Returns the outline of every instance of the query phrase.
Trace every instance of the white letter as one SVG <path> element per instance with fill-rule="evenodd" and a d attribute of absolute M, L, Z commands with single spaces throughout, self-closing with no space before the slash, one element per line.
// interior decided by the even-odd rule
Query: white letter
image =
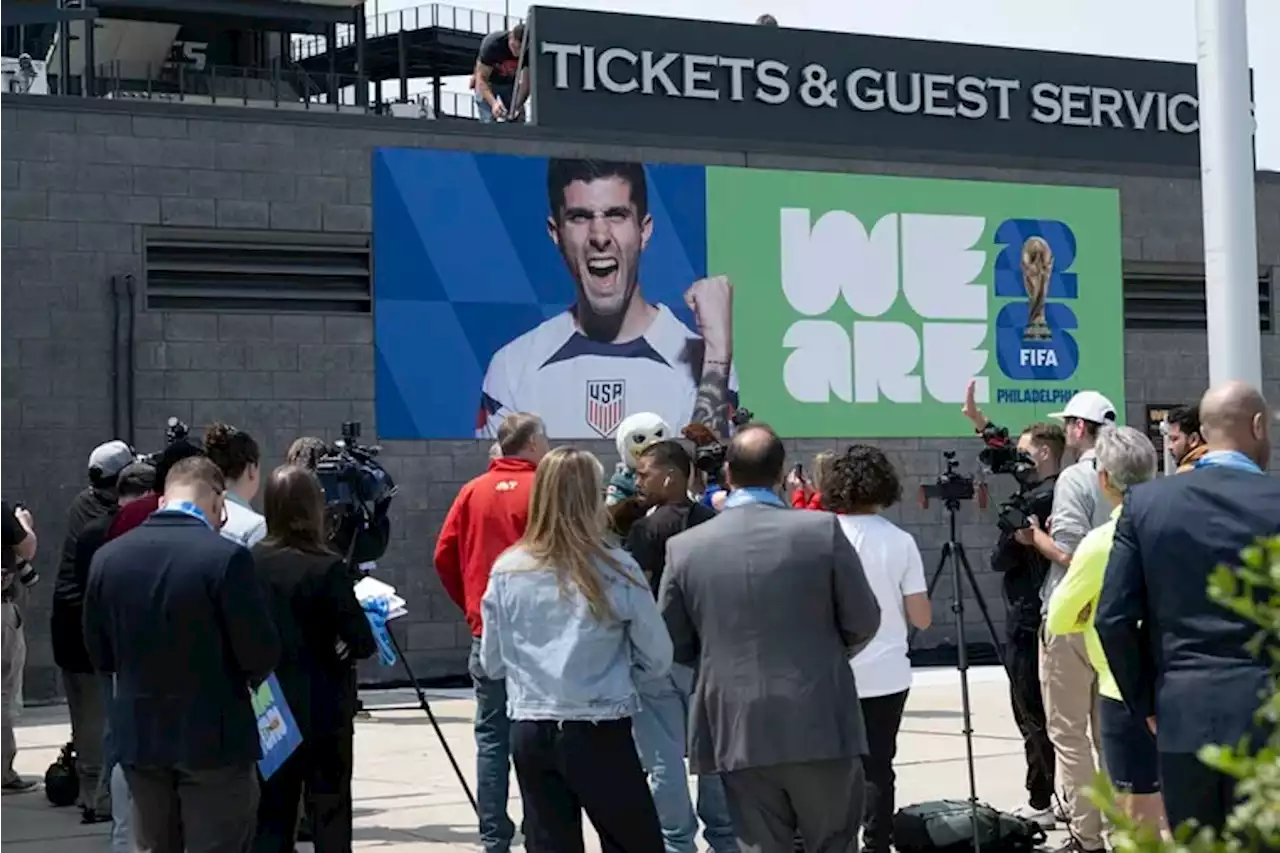
<path fill-rule="evenodd" d="M 700 55 L 686 54 L 683 58 L 684 96 L 690 98 L 719 100 L 719 91 L 715 88 L 707 89 L 699 88 L 700 84 L 709 83 L 711 79 L 711 69 L 716 66 L 716 57 Z"/>
<path fill-rule="evenodd" d="M 735 101 L 743 101 L 743 72 L 752 68 L 755 61 L 751 59 L 728 57 L 720 57 L 719 62 L 722 67 L 729 69 L 730 77 L 730 100 Z"/>
<path fill-rule="evenodd" d="M 1119 90 L 1108 87 L 1095 87 L 1092 92 L 1093 100 L 1092 125 L 1102 127 L 1102 115 L 1107 116 L 1111 126 L 1115 128 L 1123 128 L 1123 122 L 1119 116 L 1122 100 Z"/>
<path fill-rule="evenodd" d="M 855 108 L 865 111 L 875 111 L 883 108 L 885 104 L 885 94 L 883 89 L 877 85 L 864 87 L 864 91 L 869 98 L 865 96 L 859 90 L 858 84 L 865 80 L 878 85 L 883 75 L 878 70 L 867 68 L 861 68 L 853 71 L 847 76 L 845 84 L 847 98 Z"/>
<path fill-rule="evenodd" d="M 922 318 L 986 320 L 987 316 L 987 285 L 974 282 L 982 273 L 986 260 L 986 252 L 975 248 L 984 233 L 986 220 L 982 217 L 952 215 L 902 214 L 902 289 L 914 311 Z"/>
<path fill-rule="evenodd" d="M 971 119 L 979 119 L 986 115 L 989 109 L 989 103 L 985 91 L 986 85 L 984 80 L 971 76 L 967 76 L 960 79 L 957 88 L 958 96 L 960 103 L 957 108 L 959 115 Z"/>
<path fill-rule="evenodd" d="M 554 55 L 554 86 L 558 89 L 568 89 L 568 56 L 581 56 L 581 45 L 542 42 L 541 53 Z"/>
<path fill-rule="evenodd" d="M 667 74 L 667 69 L 680 55 L 676 53 L 665 53 L 655 64 L 653 51 L 646 50 L 641 53 L 641 68 L 642 90 L 645 95 L 653 94 L 655 81 L 660 83 L 666 95 L 673 97 L 680 97 L 680 92 Z"/>
<path fill-rule="evenodd" d="M 923 340 L 923 371 L 925 388 L 937 402 L 959 404 L 964 402 L 966 383 L 977 376 L 987 364 L 988 352 L 979 348 L 987 333 L 986 323 L 925 323 L 922 330 Z M 988 380 L 984 377 L 976 380 L 975 396 L 985 402 L 988 392 Z"/>
<path fill-rule="evenodd" d="M 1170 98 L 1168 102 L 1169 124 L 1176 132 L 1184 134 L 1195 133 L 1198 129 L 1198 115 L 1189 122 L 1183 122 L 1178 110 L 1185 105 L 1189 106 L 1194 110 L 1198 110 L 1198 103 L 1196 97 L 1183 93 L 1179 93 Z"/>
<path fill-rule="evenodd" d="M 798 320 L 785 333 L 783 346 L 792 350 L 788 355 L 783 366 L 784 384 L 791 397 L 798 402 L 811 403 L 831 403 L 831 393 L 846 403 L 853 402 L 852 356 L 849 337 L 837 322 L 826 320 Z"/>
<path fill-rule="evenodd" d="M 1009 92 L 1020 89 L 1020 84 L 1019 80 L 996 78 L 987 78 L 987 84 L 988 88 L 996 89 L 998 94 L 997 118 L 1001 120 L 1010 120 Z"/>
<path fill-rule="evenodd" d="M 759 63 L 756 67 L 756 74 L 757 86 L 754 96 L 756 100 L 772 105 L 783 104 L 790 96 L 790 88 L 787 76 L 789 69 L 787 65 L 777 60 L 766 60 Z"/>
<path fill-rule="evenodd" d="M 1143 92 L 1140 103 L 1135 100 L 1135 93 L 1127 88 L 1123 93 L 1126 106 L 1127 106 L 1133 128 L 1139 130 L 1145 129 L 1154 97 L 1154 92 Z"/>
<path fill-rule="evenodd" d="M 956 106 L 944 102 L 950 98 L 955 81 L 954 75 L 925 73 L 924 78 L 924 112 L 928 115 L 951 117 L 956 116 Z"/>
<path fill-rule="evenodd" d="M 794 309 L 809 316 L 818 316 L 830 310 L 841 292 L 851 309 L 863 316 L 880 316 L 892 307 L 898 292 L 898 226 L 896 214 L 887 215 L 878 221 L 869 235 L 857 217 L 846 211 L 829 211 L 812 224 L 809 209 L 784 208 L 780 211 L 781 281 L 784 294 Z"/>
<path fill-rule="evenodd" d="M 596 87 L 595 47 L 591 46 L 583 46 L 582 60 L 583 82 L 582 89 L 585 91 L 594 91 Z"/>
<path fill-rule="evenodd" d="M 1068 84 L 1062 87 L 1062 102 L 1063 110 L 1062 121 L 1064 125 L 1087 127 L 1091 126 L 1088 101 L 1089 87 Z"/>
<path fill-rule="evenodd" d="M 921 92 L 921 81 L 919 72 L 909 73 L 911 92 L 911 98 L 909 103 L 904 103 L 899 99 L 898 72 L 889 70 L 886 74 L 886 86 L 889 108 L 893 111 L 900 114 L 913 114 L 920 110 L 922 97 Z"/>
<path fill-rule="evenodd" d="M 620 82 L 611 76 L 610 65 L 614 60 L 623 60 L 634 70 L 638 58 L 636 54 L 624 48 L 612 47 L 601 52 L 598 57 L 597 64 L 597 76 L 602 87 L 608 91 L 621 94 L 633 91 L 640 87 L 634 76 L 624 82 Z"/>
<path fill-rule="evenodd" d="M 1056 84 L 1048 82 L 1042 82 L 1036 84 L 1031 91 L 1033 109 L 1030 117 L 1035 121 L 1046 124 L 1056 124 L 1062 121 L 1062 106 L 1057 99 L 1060 89 Z"/>
<path fill-rule="evenodd" d="M 911 375 L 919 362 L 920 346 L 915 330 L 906 324 L 895 322 L 862 321 L 853 323 L 853 337 L 854 399 L 860 403 L 880 402 L 880 391 L 890 401 L 900 403 L 918 403 L 922 401 L 920 377 Z"/>
<path fill-rule="evenodd" d="M 1167 109 L 1168 97 L 1166 93 L 1162 92 L 1158 92 L 1156 97 L 1157 103 L 1157 110 L 1156 114 L 1157 120 L 1157 130 L 1163 132 L 1168 130 L 1167 117 Z"/>

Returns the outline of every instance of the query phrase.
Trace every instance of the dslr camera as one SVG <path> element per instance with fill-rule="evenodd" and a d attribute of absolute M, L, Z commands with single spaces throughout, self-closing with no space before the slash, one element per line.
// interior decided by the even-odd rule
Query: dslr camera
<path fill-rule="evenodd" d="M 722 475 L 727 455 L 727 445 L 719 439 L 696 447 L 694 457 L 695 468 L 707 475 L 710 482 L 717 482 Z M 754 415 L 748 408 L 738 408 L 731 417 L 731 424 L 735 431 L 744 427 L 752 422 Z"/>

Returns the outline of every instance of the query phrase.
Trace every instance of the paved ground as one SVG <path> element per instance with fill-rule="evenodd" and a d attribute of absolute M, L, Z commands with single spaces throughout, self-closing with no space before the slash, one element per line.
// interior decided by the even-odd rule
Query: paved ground
<path fill-rule="evenodd" d="M 355 780 L 355 847 L 362 850 L 393 846 L 399 850 L 438 853 L 478 850 L 473 814 L 434 732 L 422 711 L 388 709 L 414 701 L 410 691 L 378 691 L 364 696 L 373 718 L 357 725 Z M 966 798 L 968 786 L 958 675 L 952 670 L 918 670 L 898 744 L 898 804 L 941 798 Z M 1011 808 L 1023 801 L 1025 772 L 1020 739 L 1011 717 L 1003 672 L 989 667 L 971 671 L 975 763 L 979 798 L 1001 808 Z M 82 826 L 71 809 L 53 809 L 39 793 L 3 796 L 0 838 L 7 853 L 78 853 L 107 850 L 107 825 Z M 28 708 L 17 736 L 20 749 L 16 766 L 23 775 L 41 776 L 69 736 L 65 707 Z M 464 691 L 439 691 L 429 694 L 431 706 L 470 783 L 473 779 L 472 703 Z M 518 802 L 512 802 L 512 815 L 518 817 Z M 590 852 L 600 849 L 591 838 Z M 519 796 L 513 780 L 513 801 Z"/>

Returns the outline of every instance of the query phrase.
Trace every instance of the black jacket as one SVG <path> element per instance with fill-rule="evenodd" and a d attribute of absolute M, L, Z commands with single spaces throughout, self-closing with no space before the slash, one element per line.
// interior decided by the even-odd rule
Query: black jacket
<path fill-rule="evenodd" d="M 1040 593 L 1049 568 L 1048 561 L 1034 547 L 1021 544 L 1014 539 L 1012 534 L 1001 532 L 991 556 L 991 569 L 1003 574 L 1003 591 L 1007 606 L 1007 623 L 1010 631 L 1026 630 L 1037 631 L 1041 621 L 1042 605 Z M 1048 523 L 1052 510 L 1053 494 L 1057 476 L 1045 479 L 1022 494 L 1032 514 L 1038 518 L 1042 527 Z"/>
<path fill-rule="evenodd" d="M 93 559 L 84 600 L 85 642 L 94 669 L 116 675 L 116 696 L 109 713 L 115 755 L 122 764 L 161 767 L 217 768 L 255 762 L 260 756 L 260 740 L 248 690 L 271 673 L 280 658 L 280 641 L 249 552 L 191 516 L 159 512 L 135 529 L 101 547 Z"/>
<path fill-rule="evenodd" d="M 659 506 L 651 513 L 637 520 L 628 531 L 626 547 L 648 578 L 653 592 L 657 595 L 665 565 L 667 541 L 672 537 L 717 516 L 715 510 L 703 504 L 689 501 L 684 503 Z"/>
<path fill-rule="evenodd" d="M 1204 468 L 1157 479 L 1131 490 L 1117 524 L 1094 623 L 1110 667 L 1126 704 L 1138 715 L 1158 717 L 1157 737 L 1162 753 L 1193 753 L 1206 744 L 1234 744 L 1252 730 L 1275 644 L 1254 655 L 1245 647 L 1258 632 L 1257 625 L 1208 598 L 1208 578 L 1218 565 L 1239 566 L 1241 550 L 1258 538 L 1280 535 L 1280 478 L 1229 468 Z"/>
<path fill-rule="evenodd" d="M 67 528 L 54 585 L 53 600 L 79 606 L 84 596 L 84 577 L 77 573 L 76 560 L 78 543 L 86 527 L 93 521 L 109 514 L 115 510 L 117 504 L 115 495 L 111 492 L 91 486 L 81 491 L 72 501 L 67 514 Z"/>
<path fill-rule="evenodd" d="M 370 625 L 354 595 L 353 586 L 342 560 L 334 555 L 317 555 L 263 543 L 252 549 L 258 578 L 269 594 L 272 611 L 281 638 L 282 652 L 276 674 L 303 735 L 350 730 L 358 699 L 354 660 L 370 657 L 377 649 Z M 340 660 L 334 648 L 339 639 L 348 646 L 348 655 Z"/>
<path fill-rule="evenodd" d="M 51 641 L 54 659 L 58 667 L 69 672 L 85 674 L 94 671 L 85 646 L 83 627 L 83 592 L 86 586 L 93 556 L 106 543 L 109 529 L 116 516 L 114 507 L 104 515 L 94 518 L 83 527 L 76 540 L 73 562 L 69 568 L 60 568 L 56 589 L 61 588 L 65 594 L 53 598 L 51 614 Z"/>

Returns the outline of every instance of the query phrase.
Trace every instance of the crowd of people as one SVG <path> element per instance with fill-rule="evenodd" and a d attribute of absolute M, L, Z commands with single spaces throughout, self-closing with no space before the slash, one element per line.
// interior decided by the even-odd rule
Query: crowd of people
<path fill-rule="evenodd" d="M 89 455 L 89 484 L 73 501 L 54 587 L 51 627 L 54 658 L 62 673 L 70 712 L 79 805 L 84 823 L 112 822 L 112 850 L 179 853 L 188 849 L 292 853 L 300 830 L 311 837 L 317 850 L 351 850 L 351 777 L 357 688 L 355 662 L 376 652 L 373 630 L 353 592 L 355 574 L 333 548 L 323 492 L 314 470 L 327 445 L 311 436 L 295 441 L 284 464 L 265 475 L 259 446 L 250 434 L 220 422 L 207 428 L 201 441 L 186 438 L 172 442 L 156 457 L 140 457 L 123 440 L 104 443 Z M 35 548 L 34 521 L 26 511 L 5 506 L 5 791 L 29 791 L 37 784 L 13 771 L 12 715 L 22 700 L 9 681 L 22 667 L 19 620 L 8 559 L 30 562 Z M 260 779 L 261 741 L 249 690 L 274 673 L 303 742 L 270 778 Z M 263 513 L 250 506 L 261 488 Z"/>
<path fill-rule="evenodd" d="M 473 632 L 469 666 L 476 693 L 477 797 L 481 840 L 487 853 L 509 851 L 517 830 L 507 808 L 510 766 L 520 786 L 525 847 L 533 853 L 583 850 L 583 814 L 613 853 L 692 853 L 699 830 L 711 851 L 890 851 L 896 802 L 893 760 L 911 683 L 908 635 L 932 622 L 923 563 L 916 540 L 884 515 L 904 494 L 900 477 L 883 451 L 864 443 L 820 454 L 809 475 L 788 465 L 783 442 L 766 424 L 746 423 L 728 440 L 722 479 L 706 485 L 682 441 L 654 440 L 636 457 L 635 484 L 645 512 L 624 521 L 607 509 L 605 468 L 593 454 L 571 446 L 552 448 L 540 416 L 515 412 L 501 422 L 487 471 L 460 489 L 435 544 L 434 567 Z M 112 821 L 114 850 L 246 849 L 289 852 L 304 827 L 320 851 L 350 850 L 355 662 L 377 650 L 371 626 L 352 589 L 357 576 L 333 548 L 316 467 L 327 446 L 313 437 L 296 441 L 284 465 L 264 476 L 259 445 L 243 430 L 217 424 L 147 459 L 115 440 L 89 455 L 89 484 L 73 501 L 54 586 L 51 631 L 69 702 L 83 820 Z M 1016 813 L 1045 827 L 1066 823 L 1071 853 L 1104 849 L 1104 819 L 1082 792 L 1102 766 L 1131 816 L 1161 830 L 1192 820 L 1221 830 L 1236 799 L 1235 781 L 1198 760 L 1198 749 L 1267 735 L 1254 713 L 1269 677 L 1266 660 L 1250 653 L 1251 625 L 1206 596 L 1207 576 L 1259 537 L 1280 534 L 1280 483 L 1268 474 L 1271 414 L 1257 389 L 1229 382 L 1169 416 L 1168 439 L 1179 473 L 1157 478 L 1157 451 L 1143 432 L 1118 425 L 1115 407 L 1097 392 L 1080 391 L 1050 423 L 1028 425 L 1016 439 L 1026 523 L 1003 532 L 991 556 L 1008 601 L 1005 653 L 1013 712 L 1026 744 L 1028 801 Z M 22 672 L 21 589 L 35 582 L 36 521 L 23 507 L 4 505 L 4 791 L 30 790 L 34 783 L 14 773 L 12 728 Z M 274 673 L 302 734 L 302 744 L 274 774 L 260 779 L 261 746 L 248 689 Z M 970 397 L 962 412 L 988 444 L 1004 440 Z"/>
<path fill-rule="evenodd" d="M 809 478 L 798 465 L 787 471 L 784 444 L 766 424 L 746 424 L 728 442 L 721 504 L 703 500 L 689 453 L 679 441 L 659 440 L 640 452 L 634 476 L 646 513 L 624 525 L 606 510 L 604 469 L 589 453 L 569 446 L 551 450 L 540 417 L 520 412 L 503 421 L 488 471 L 465 486 L 449 512 L 435 557 L 441 580 L 472 626 L 481 838 L 488 853 L 509 851 L 517 827 L 506 809 L 510 764 L 520 785 L 526 850 L 581 850 L 584 813 L 609 851 L 689 853 L 700 822 L 710 850 L 793 851 L 888 851 L 893 844 L 894 754 L 911 681 L 908 635 L 932 620 L 917 541 L 882 515 L 903 495 L 900 479 L 886 455 L 868 444 L 820 454 Z M 1104 850 L 1104 818 L 1084 793 L 1101 766 L 1129 814 L 1164 832 L 1189 820 L 1221 830 L 1235 801 L 1235 781 L 1197 759 L 1200 747 L 1265 735 L 1255 717 L 1268 676 L 1267 661 L 1247 651 L 1248 621 L 1207 598 L 1207 577 L 1259 537 L 1280 534 L 1280 483 L 1268 475 L 1271 413 L 1257 389 L 1229 382 L 1170 415 L 1168 437 L 1179 475 L 1157 479 L 1157 451 L 1144 432 L 1118 425 L 1115 407 L 1098 392 L 1080 391 L 1051 422 L 1028 425 L 1016 440 L 1026 523 L 1001 534 L 991 566 L 1003 575 L 1008 611 L 1005 653 L 1013 712 L 1026 744 L 1028 801 L 1014 813 L 1046 828 L 1065 823 L 1070 853 Z M 963 413 L 990 442 L 1001 435 L 969 397 Z"/>

